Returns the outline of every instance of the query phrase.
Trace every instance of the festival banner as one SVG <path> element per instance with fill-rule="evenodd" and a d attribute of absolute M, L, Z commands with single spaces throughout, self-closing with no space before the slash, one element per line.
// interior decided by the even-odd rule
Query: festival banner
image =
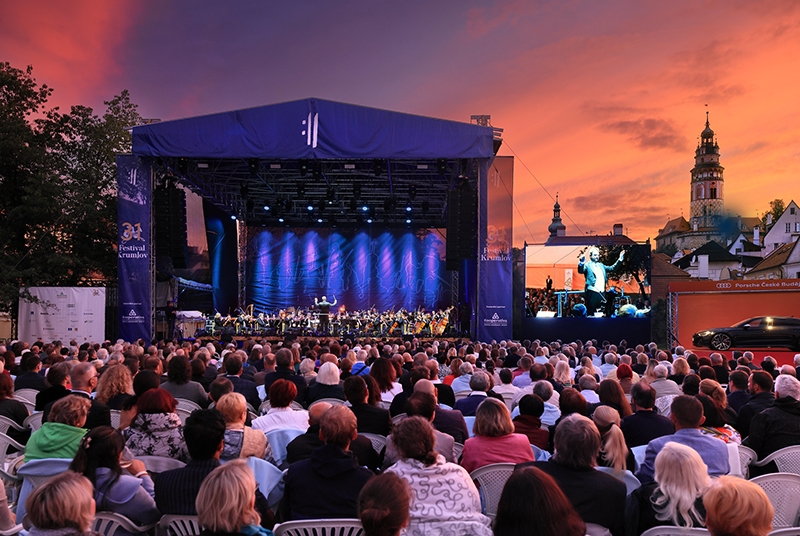
<path fill-rule="evenodd" d="M 496 157 L 490 165 L 485 182 L 485 192 L 481 191 L 481 211 L 485 216 L 480 227 L 481 238 L 480 245 L 479 261 L 478 339 L 483 341 L 509 339 L 512 337 L 513 297 L 513 269 L 511 251 L 512 244 L 513 208 L 513 157 Z"/>
<path fill-rule="evenodd" d="M 73 339 L 78 343 L 89 342 L 101 342 L 105 340 L 105 321 L 106 289 L 102 287 L 30 287 L 27 289 L 36 300 L 31 302 L 20 297 L 19 304 L 19 318 L 18 331 L 20 340 L 32 342 L 38 340 L 49 342 L 59 339 L 66 344 Z"/>
<path fill-rule="evenodd" d="M 148 162 L 141 158 L 130 155 L 117 156 L 118 202 L 118 273 L 119 337 L 127 341 L 134 341 L 140 338 L 149 341 L 152 336 L 151 277 L 150 259 L 151 253 L 151 170 Z"/>

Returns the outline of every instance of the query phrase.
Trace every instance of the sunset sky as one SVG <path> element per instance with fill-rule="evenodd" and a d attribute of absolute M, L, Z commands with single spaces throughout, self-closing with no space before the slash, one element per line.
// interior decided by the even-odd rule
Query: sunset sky
<path fill-rule="evenodd" d="M 292 1 L 77 1 L 10 0 L 0 3 L 0 59 L 20 69 L 32 64 L 37 81 L 56 88 L 50 103 L 66 109 L 73 104 L 89 105 L 101 113 L 104 101 L 129 88 L 142 116 L 164 120 L 313 97 L 462 121 L 474 114 L 490 114 L 493 125 L 504 129 L 502 155 L 516 155 L 514 245 L 545 241 L 554 197 L 558 193 L 568 234 L 607 234 L 619 222 L 633 240 L 653 239 L 669 218 L 689 214 L 689 182 L 694 150 L 708 110 L 719 141 L 725 174 L 725 203 L 730 214 L 761 215 L 773 198 L 800 200 L 800 2 L 793 1 L 534 1 Z"/>

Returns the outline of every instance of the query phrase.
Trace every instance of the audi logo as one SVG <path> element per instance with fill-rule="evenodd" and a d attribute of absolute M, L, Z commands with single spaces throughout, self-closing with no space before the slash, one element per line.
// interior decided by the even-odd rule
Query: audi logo
<path fill-rule="evenodd" d="M 717 283 L 716 286 L 716 288 L 720 289 L 727 288 L 732 288 L 732 284 L 730 283 Z"/>

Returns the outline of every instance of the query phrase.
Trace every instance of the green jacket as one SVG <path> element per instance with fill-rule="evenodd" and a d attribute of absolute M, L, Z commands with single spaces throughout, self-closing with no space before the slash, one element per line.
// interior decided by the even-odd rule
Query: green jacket
<path fill-rule="evenodd" d="M 25 448 L 25 462 L 36 459 L 55 458 L 66 458 L 73 459 L 77 452 L 82 438 L 87 433 L 87 429 L 79 428 L 66 424 L 51 422 L 45 422 L 41 428 L 32 434 Z"/>

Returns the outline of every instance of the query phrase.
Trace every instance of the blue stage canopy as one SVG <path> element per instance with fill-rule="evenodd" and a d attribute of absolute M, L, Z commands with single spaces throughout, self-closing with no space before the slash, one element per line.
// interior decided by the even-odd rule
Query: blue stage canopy
<path fill-rule="evenodd" d="M 392 159 L 493 158 L 493 131 L 487 127 L 312 98 L 290 102 L 133 127 L 133 155 L 138 156 L 192 158 L 327 159 Z"/>

